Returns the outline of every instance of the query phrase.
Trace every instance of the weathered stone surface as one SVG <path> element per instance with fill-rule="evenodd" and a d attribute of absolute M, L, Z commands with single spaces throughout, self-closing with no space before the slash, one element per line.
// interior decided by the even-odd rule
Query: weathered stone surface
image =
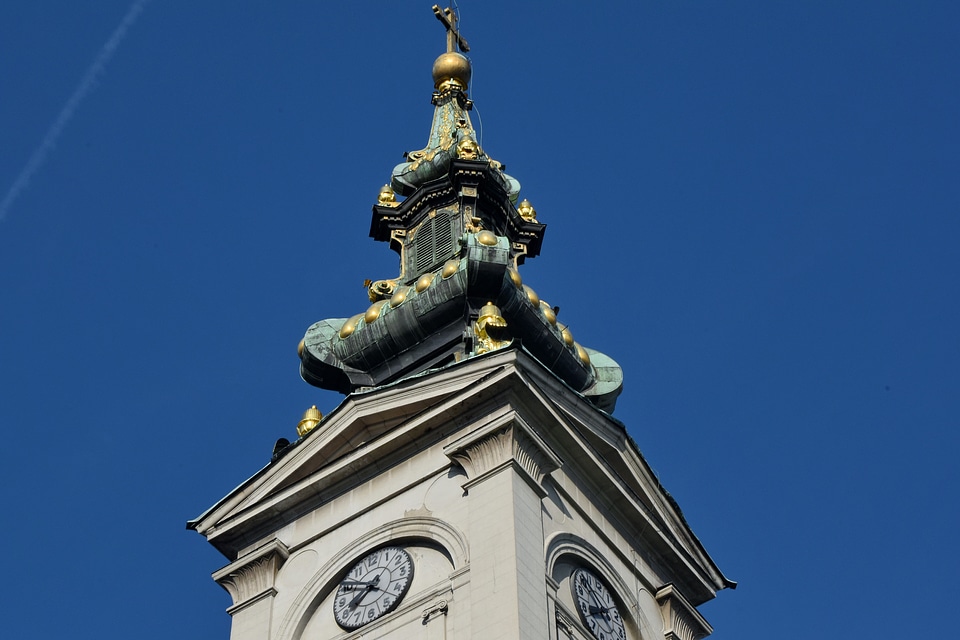
<path fill-rule="evenodd" d="M 565 629 L 561 637 L 590 638 L 571 595 L 570 575 L 577 567 L 589 567 L 613 592 L 631 640 L 671 637 L 693 640 L 708 627 L 693 609 L 730 584 L 717 569 L 620 424 L 567 387 L 554 373 L 520 350 L 502 350 L 366 392 L 355 392 L 290 450 L 189 524 L 226 555 L 231 564 L 214 575 L 235 597 L 233 640 L 299 640 L 347 637 L 333 620 L 332 597 L 345 571 L 374 548 L 400 544 L 413 556 L 416 568 L 411 588 L 396 610 L 356 632 L 361 636 L 384 638 L 555 638 L 556 629 Z"/>

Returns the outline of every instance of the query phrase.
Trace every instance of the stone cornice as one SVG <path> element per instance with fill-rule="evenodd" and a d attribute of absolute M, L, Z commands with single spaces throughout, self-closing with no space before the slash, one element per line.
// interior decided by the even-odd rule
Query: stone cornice
<path fill-rule="evenodd" d="M 274 540 L 214 573 L 212 578 L 231 595 L 234 605 L 227 610 L 231 615 L 262 598 L 277 595 L 274 587 L 277 573 L 289 555 L 289 551 L 281 541 Z"/>
<path fill-rule="evenodd" d="M 713 630 L 711 626 L 703 617 L 672 584 L 667 584 L 657 591 L 656 599 L 660 607 L 664 625 L 664 633 L 666 640 L 699 640 L 710 635 Z"/>

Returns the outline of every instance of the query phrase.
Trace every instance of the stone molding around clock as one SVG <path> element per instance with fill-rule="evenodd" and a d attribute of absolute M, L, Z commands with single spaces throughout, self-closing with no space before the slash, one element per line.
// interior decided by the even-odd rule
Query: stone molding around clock
<path fill-rule="evenodd" d="M 444 454 L 463 468 L 469 479 L 462 485 L 466 489 L 507 465 L 511 465 L 520 470 L 537 492 L 547 495 L 541 486 L 544 477 L 561 466 L 563 462 L 540 437 L 515 414 L 509 414 L 474 431 L 444 447 Z"/>
<path fill-rule="evenodd" d="M 711 626 L 703 617 L 672 584 L 667 584 L 657 591 L 656 598 L 660 608 L 664 626 L 664 635 L 667 640 L 699 640 L 708 636 L 714 631 Z"/>
<path fill-rule="evenodd" d="M 214 579 L 230 594 L 234 604 L 227 611 L 232 615 L 262 598 L 276 596 L 275 581 L 280 568 L 289 556 L 289 551 L 281 541 L 274 540 L 212 574 Z"/>

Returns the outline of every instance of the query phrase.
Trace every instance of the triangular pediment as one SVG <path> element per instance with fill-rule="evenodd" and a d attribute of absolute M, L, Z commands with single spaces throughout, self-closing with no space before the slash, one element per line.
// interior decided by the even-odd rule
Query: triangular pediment
<path fill-rule="evenodd" d="M 568 472 L 576 471 L 614 511 L 628 529 L 645 529 L 652 524 L 658 534 L 646 539 L 672 566 L 682 562 L 710 586 L 703 590 L 704 600 L 711 597 L 714 589 L 735 587 L 736 583 L 724 577 L 686 521 L 677 503 L 661 484 L 622 423 L 588 403 L 578 400 L 577 394 L 557 393 L 557 382 L 546 370 L 539 368 L 524 368 L 521 374 L 530 393 L 549 414 L 553 423 L 563 425 L 566 429 L 554 429 L 552 441 L 556 447 L 569 446 L 572 454 L 559 449 L 558 453 L 568 459 Z M 697 590 L 688 585 L 692 594 Z"/>
<path fill-rule="evenodd" d="M 462 414 L 468 400 L 475 404 L 496 392 L 486 391 L 499 380 L 510 375 L 504 363 L 509 352 L 488 354 L 441 370 L 430 372 L 373 390 L 351 394 L 313 430 L 281 456 L 187 525 L 203 534 L 229 558 L 235 555 L 238 545 L 223 539 L 228 531 L 240 523 L 283 511 L 278 501 L 288 509 L 303 510 L 298 503 L 303 493 L 316 493 L 315 485 L 321 480 L 323 484 L 332 485 L 347 477 L 356 476 L 357 467 L 372 465 L 382 469 L 391 451 L 402 449 L 419 434 L 441 423 L 448 424 Z M 315 487 L 304 491 L 305 484 Z"/>
<path fill-rule="evenodd" d="M 673 565 L 684 565 L 690 578 L 688 592 L 709 594 L 730 584 L 718 570 L 684 520 L 673 499 L 663 490 L 621 423 L 596 408 L 523 351 L 514 349 L 495 352 L 381 388 L 352 394 L 317 427 L 279 458 L 190 524 L 232 560 L 248 546 L 316 508 L 437 443 L 445 443 L 497 420 L 508 421 L 514 416 L 536 431 L 564 466 L 565 473 L 554 481 L 562 491 L 567 477 L 603 499 L 612 517 L 624 531 L 643 531 L 644 547 Z"/>

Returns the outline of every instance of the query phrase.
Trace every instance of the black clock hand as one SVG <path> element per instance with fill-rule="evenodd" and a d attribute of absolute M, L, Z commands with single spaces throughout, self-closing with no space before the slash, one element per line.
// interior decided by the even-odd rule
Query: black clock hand
<path fill-rule="evenodd" d="M 370 592 L 375 587 L 371 585 L 367 585 L 364 589 L 359 592 L 351 601 L 348 605 L 348 608 L 355 608 L 366 594 Z"/>
<path fill-rule="evenodd" d="M 377 583 L 376 581 L 366 582 L 345 580 L 341 582 L 341 585 L 346 586 L 352 586 L 375 587 Z"/>
<path fill-rule="evenodd" d="M 601 604 L 600 600 L 597 596 L 593 590 L 588 587 L 587 590 L 595 602 L 599 605 Z M 591 605 L 591 609 L 593 608 Z"/>
<path fill-rule="evenodd" d="M 347 607 L 353 609 L 357 606 L 364 596 L 374 589 L 378 589 L 377 585 L 381 576 L 379 573 L 372 582 L 366 583 L 364 589 L 359 592 L 351 601 Z"/>
<path fill-rule="evenodd" d="M 371 585 L 366 585 L 351 601 L 347 607 L 352 609 L 356 607 L 360 602 L 374 587 Z"/>
<path fill-rule="evenodd" d="M 608 611 L 613 607 L 601 607 L 601 602 L 599 598 L 593 590 L 587 587 L 587 590 L 598 606 L 588 605 L 588 611 L 590 615 L 602 614 L 605 618 L 609 619 Z"/>

